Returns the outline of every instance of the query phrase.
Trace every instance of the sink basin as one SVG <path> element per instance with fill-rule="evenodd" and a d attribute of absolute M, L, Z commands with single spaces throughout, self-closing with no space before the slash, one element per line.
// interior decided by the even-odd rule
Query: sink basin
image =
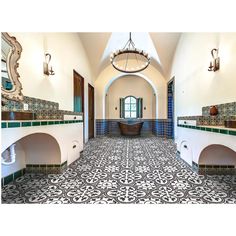
<path fill-rule="evenodd" d="M 17 112 L 11 111 L 2 111 L 2 120 L 33 120 L 34 118 L 34 113 L 30 112 L 21 112 L 15 111 Z"/>
<path fill-rule="evenodd" d="M 224 123 L 225 127 L 230 128 L 236 128 L 236 121 L 224 121 Z"/>

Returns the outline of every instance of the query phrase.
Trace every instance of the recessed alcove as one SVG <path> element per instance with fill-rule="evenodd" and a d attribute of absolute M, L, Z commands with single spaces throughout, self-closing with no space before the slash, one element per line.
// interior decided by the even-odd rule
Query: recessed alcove
<path fill-rule="evenodd" d="M 218 144 L 212 144 L 203 149 L 200 155 L 199 160 L 199 166 L 204 165 L 208 166 L 212 165 L 221 166 L 236 166 L 236 152 L 234 151 L 230 148 L 226 146 Z"/>
<path fill-rule="evenodd" d="M 16 142 L 15 143 L 16 160 L 14 164 L 6 165 L 2 164 L 2 178 L 10 174 L 15 173 L 26 168 L 26 167 L 30 165 L 39 167 L 38 170 L 40 170 L 40 167 L 52 166 L 57 165 L 61 165 L 61 153 L 59 145 L 54 137 L 48 134 L 44 133 L 36 133 L 25 136 Z M 5 150 L 2 154 L 3 155 L 5 154 Z"/>
<path fill-rule="evenodd" d="M 60 164 L 61 162 L 61 155 L 60 148 L 55 138 L 48 134 L 42 133 L 36 133 L 27 136 L 18 141 L 19 142 L 20 142 L 24 149 L 25 153 L 26 160 L 26 164 Z"/>

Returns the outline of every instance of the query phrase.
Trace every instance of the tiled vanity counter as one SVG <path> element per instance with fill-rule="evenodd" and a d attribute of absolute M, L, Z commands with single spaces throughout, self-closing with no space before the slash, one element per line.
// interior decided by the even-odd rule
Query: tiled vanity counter
<path fill-rule="evenodd" d="M 228 173 L 236 173 L 236 128 L 228 128 L 224 126 L 224 120 L 236 120 L 236 102 L 231 103 L 217 105 L 220 113 L 216 116 L 210 116 L 209 111 L 210 107 L 203 107 L 201 116 L 183 116 L 177 118 L 177 130 L 175 140 L 177 144 L 177 148 L 179 157 L 190 165 L 194 169 L 199 171 L 199 173 L 207 173 L 209 172 L 216 173 L 224 171 Z"/>
<path fill-rule="evenodd" d="M 9 165 L 2 165 L 2 184 L 6 184 L 28 171 L 29 172 L 37 172 L 58 173 L 65 167 L 80 157 L 80 153 L 83 149 L 83 120 L 66 120 L 29 120 L 7 121 L 1 121 L 1 134 L 2 142 L 1 146 L 2 154 L 11 144 L 16 144 L 16 162 Z"/>
<path fill-rule="evenodd" d="M 212 150 L 219 147 L 228 148 L 235 152 L 236 157 L 236 129 L 227 128 L 219 126 L 201 126 L 181 125 L 177 125 L 177 136 L 175 140 L 177 144 L 178 155 L 186 162 L 195 170 L 199 171 L 199 173 L 207 172 L 222 172 L 223 169 L 227 173 L 230 166 L 230 172 L 236 173 L 235 168 L 235 163 L 232 170 L 232 163 L 228 162 L 226 154 L 222 154 L 222 157 L 215 162 L 204 164 L 204 170 L 201 169 L 203 165 L 201 158 L 202 153 L 208 148 L 211 147 Z M 217 171 L 214 169 L 217 168 Z"/>
<path fill-rule="evenodd" d="M 59 103 L 32 97 L 24 96 L 22 101 L 16 101 L 4 99 L 4 106 L 2 103 L 2 112 L 6 112 L 4 115 L 13 121 L 3 120 L 1 124 L 2 141 L 1 146 L 1 155 L 7 154 L 9 147 L 13 144 L 15 144 L 16 162 L 9 165 L 2 164 L 2 184 L 6 184 L 11 181 L 20 176 L 26 171 L 35 172 L 57 173 L 62 171 L 64 167 L 65 167 L 77 159 L 83 149 L 83 113 L 59 109 Z M 24 113 L 31 113 L 33 121 L 29 119 Z M 28 120 L 17 120 L 19 119 L 26 119 Z"/>

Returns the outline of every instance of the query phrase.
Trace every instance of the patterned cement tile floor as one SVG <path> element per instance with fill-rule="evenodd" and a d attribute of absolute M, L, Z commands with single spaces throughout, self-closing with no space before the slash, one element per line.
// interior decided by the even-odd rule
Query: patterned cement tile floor
<path fill-rule="evenodd" d="M 154 137 L 127 138 L 115 137 L 103 137 L 93 139 L 89 141 L 84 150 L 83 156 L 69 166 L 63 174 L 27 174 L 2 188 L 2 203 L 155 203 L 236 203 L 236 176 L 231 175 L 219 176 L 203 176 L 195 173 L 182 162 L 176 159 L 176 148 L 173 141 Z"/>

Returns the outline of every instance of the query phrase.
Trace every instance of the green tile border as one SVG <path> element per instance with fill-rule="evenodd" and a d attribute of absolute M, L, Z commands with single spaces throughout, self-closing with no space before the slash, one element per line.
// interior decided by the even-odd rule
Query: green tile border
<path fill-rule="evenodd" d="M 22 176 L 22 171 L 20 170 L 18 171 L 13 174 L 14 176 L 14 180 Z"/>
<path fill-rule="evenodd" d="M 14 180 L 14 174 L 11 174 L 3 178 L 4 184 L 4 185 L 8 184 Z"/>
<path fill-rule="evenodd" d="M 12 122 L 5 122 L 7 121 L 1 122 L 1 128 L 14 128 L 25 127 L 40 126 L 53 125 L 64 124 L 68 124 L 81 123 L 84 121 L 82 120 L 57 120 L 41 121 L 33 120 L 35 121 L 30 121 Z"/>
<path fill-rule="evenodd" d="M 1 124 L 1 128 L 7 128 L 7 123 L 6 122 L 2 122 Z"/>
<path fill-rule="evenodd" d="M 32 126 L 32 123 L 30 122 L 21 122 L 21 126 L 23 127 L 27 127 Z"/>
<path fill-rule="evenodd" d="M 32 124 L 32 126 L 40 126 L 40 121 L 33 121 Z"/>
<path fill-rule="evenodd" d="M 229 134 L 229 130 L 225 130 L 221 129 L 220 130 L 219 129 L 220 133 L 225 134 Z"/>
<path fill-rule="evenodd" d="M 8 126 L 7 124 L 8 128 L 17 128 L 21 126 L 21 122 L 8 122 Z"/>
<path fill-rule="evenodd" d="M 31 173 L 42 173 L 46 174 L 55 173 L 62 173 L 62 172 L 67 166 L 67 161 L 64 162 L 60 164 L 27 164 L 26 167 L 26 172 Z"/>
<path fill-rule="evenodd" d="M 229 130 L 225 129 L 214 128 L 204 127 L 198 126 L 182 125 L 179 124 L 176 126 L 180 127 L 193 129 L 205 131 L 217 133 L 222 134 L 231 135 L 236 136 L 236 131 Z"/>
<path fill-rule="evenodd" d="M 44 125 L 48 125 L 48 122 L 46 121 L 41 121 L 41 126 Z"/>
<path fill-rule="evenodd" d="M 214 132 L 219 133 L 219 129 L 217 128 L 212 128 L 211 132 Z"/>
<path fill-rule="evenodd" d="M 1 177 L 1 182 L 2 186 L 4 186 L 15 180 L 20 177 L 24 175 L 25 173 L 25 168 L 24 168 L 22 169 L 21 169 L 9 175 L 2 178 Z"/>
<path fill-rule="evenodd" d="M 236 131 L 231 131 L 230 129 L 229 134 L 229 135 L 233 135 L 236 136 Z"/>
<path fill-rule="evenodd" d="M 60 167 L 66 165 L 67 165 L 67 161 L 64 162 L 60 164 L 26 164 L 26 167 L 38 167 L 36 168 L 41 167 Z"/>

